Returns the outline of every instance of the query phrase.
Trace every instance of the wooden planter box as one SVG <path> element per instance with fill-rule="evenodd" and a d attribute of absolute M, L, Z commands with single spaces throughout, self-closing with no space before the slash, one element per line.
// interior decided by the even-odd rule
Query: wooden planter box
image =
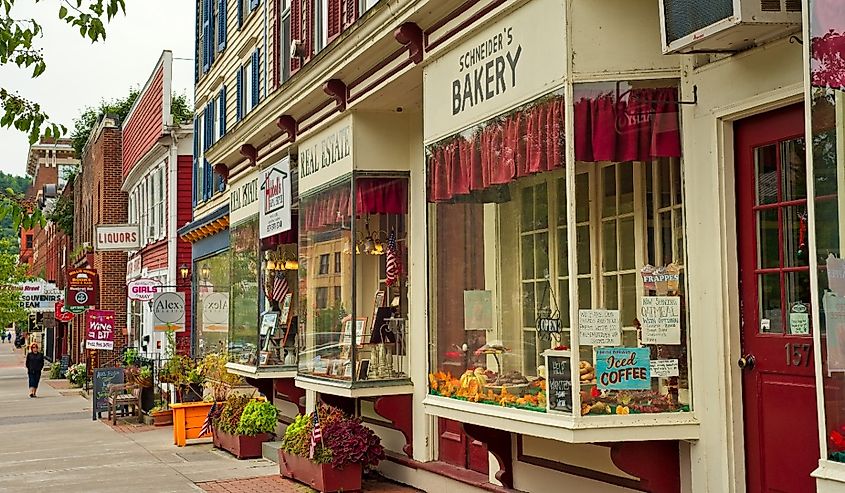
<path fill-rule="evenodd" d="M 168 426 L 173 424 L 173 410 L 168 410 L 166 411 L 158 411 L 150 414 L 154 420 L 153 424 L 157 427 L 162 426 Z"/>
<path fill-rule="evenodd" d="M 285 477 L 290 478 L 305 484 L 323 493 L 360 491 L 362 484 L 362 464 L 348 464 L 342 469 L 334 469 L 331 464 L 317 464 L 304 457 L 289 454 L 279 449 L 279 462 L 281 474 Z"/>
<path fill-rule="evenodd" d="M 190 403 L 180 403 L 171 405 L 173 413 L 173 428 L 174 444 L 181 447 L 186 446 L 186 440 L 191 439 L 211 437 L 211 433 L 200 435 L 203 424 L 213 403 L 211 402 L 194 402 Z M 219 407 L 223 403 L 218 403 Z"/>
<path fill-rule="evenodd" d="M 227 451 L 239 459 L 249 459 L 262 457 L 262 443 L 271 439 L 271 435 L 266 433 L 253 436 L 233 435 L 226 433 L 216 429 L 212 429 L 213 435 L 213 443 L 216 448 L 222 449 Z"/>

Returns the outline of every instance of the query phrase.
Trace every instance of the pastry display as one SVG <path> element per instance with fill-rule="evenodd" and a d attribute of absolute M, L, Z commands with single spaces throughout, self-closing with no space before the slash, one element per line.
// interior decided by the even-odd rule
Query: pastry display
<path fill-rule="evenodd" d="M 591 363 L 583 360 L 579 362 L 579 380 L 581 384 L 586 384 L 595 383 L 595 369 Z"/>

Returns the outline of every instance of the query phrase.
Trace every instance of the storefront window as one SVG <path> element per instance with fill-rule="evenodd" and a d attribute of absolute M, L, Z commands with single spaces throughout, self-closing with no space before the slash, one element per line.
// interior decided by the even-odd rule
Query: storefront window
<path fill-rule="evenodd" d="M 210 353 L 224 352 L 227 348 L 229 324 L 229 290 L 230 258 L 228 250 L 210 257 L 197 260 L 193 271 L 198 278 L 196 286 L 196 304 L 197 356 L 203 356 Z"/>
<path fill-rule="evenodd" d="M 407 353 L 405 347 L 405 323 L 407 311 L 406 283 L 403 267 L 406 263 L 405 227 L 408 203 L 407 178 L 360 176 L 355 175 L 328 189 L 301 197 L 299 285 L 301 322 L 299 374 L 352 383 L 371 380 L 394 381 L 407 381 Z"/>
<path fill-rule="evenodd" d="M 259 297 L 260 293 L 258 281 L 259 257 L 258 216 L 254 216 L 232 227 L 230 231 L 231 269 L 229 344 L 229 351 L 232 361 L 242 364 L 257 366 L 259 354 Z"/>
<path fill-rule="evenodd" d="M 565 170 L 564 102 L 560 94 L 549 95 L 429 147 L 430 275 L 433 373 L 429 376 L 431 394 L 543 412 L 550 409 L 583 415 L 644 413 L 688 410 L 689 398 L 683 266 L 682 174 L 675 88 L 645 85 L 637 90 L 624 83 L 575 86 L 575 167 Z M 553 401 L 549 406 L 546 391 L 551 381 Z M 649 363 L 661 359 L 657 370 Z M 642 321 L 641 310 L 652 318 Z M 580 412 L 571 407 L 580 400 Z"/>
<path fill-rule="evenodd" d="M 298 332 L 298 285 L 297 281 L 299 264 L 297 254 L 296 231 L 292 230 L 262 240 L 263 274 L 263 310 L 259 331 L 261 350 L 259 361 L 261 366 L 282 366 L 296 368 Z"/>
<path fill-rule="evenodd" d="M 842 258 L 842 239 L 845 234 L 840 216 L 843 205 L 842 188 L 845 165 L 845 154 L 842 150 L 845 143 L 845 64 L 841 55 L 845 50 L 845 4 L 832 0 L 812 0 L 810 13 L 811 51 L 813 184 L 815 217 L 815 247 L 816 251 L 819 328 L 815 343 L 821 347 L 815 353 L 821 355 L 822 387 L 824 407 L 824 419 L 822 423 L 827 440 L 826 457 L 838 462 L 845 462 L 845 301 L 845 262 Z"/>

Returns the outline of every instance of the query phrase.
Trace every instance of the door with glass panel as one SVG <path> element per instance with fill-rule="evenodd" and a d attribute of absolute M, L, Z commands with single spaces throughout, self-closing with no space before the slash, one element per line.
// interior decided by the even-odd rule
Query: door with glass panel
<path fill-rule="evenodd" d="M 803 105 L 793 106 L 739 121 L 735 126 L 737 233 L 741 318 L 741 357 L 737 363 L 742 372 L 747 492 L 803 493 L 815 491 L 815 481 L 809 475 L 817 464 L 819 451 L 816 412 L 812 336 L 814 325 L 810 315 L 810 291 L 807 225 L 807 200 Z"/>

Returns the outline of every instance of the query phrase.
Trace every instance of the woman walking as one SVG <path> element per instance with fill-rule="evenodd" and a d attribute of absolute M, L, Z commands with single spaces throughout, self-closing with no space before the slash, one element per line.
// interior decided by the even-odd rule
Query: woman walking
<path fill-rule="evenodd" d="M 30 351 L 27 355 L 26 360 L 26 366 L 28 374 L 30 394 L 29 393 L 30 398 L 35 398 L 42 371 L 44 366 L 44 355 L 38 351 L 39 347 L 37 343 L 32 343 L 30 347 Z"/>

